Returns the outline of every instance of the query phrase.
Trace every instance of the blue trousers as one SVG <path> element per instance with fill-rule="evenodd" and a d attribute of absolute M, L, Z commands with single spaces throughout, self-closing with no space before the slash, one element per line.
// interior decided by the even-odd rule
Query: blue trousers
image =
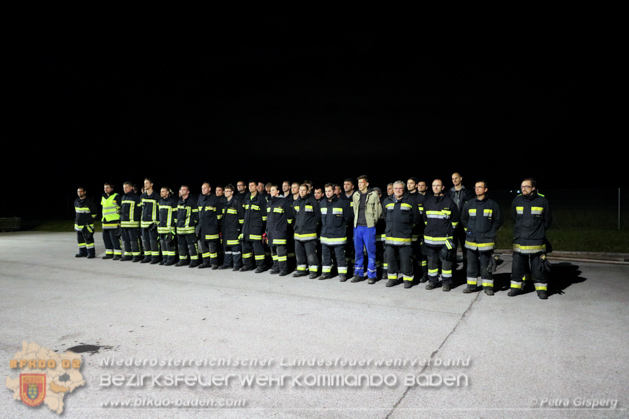
<path fill-rule="evenodd" d="M 377 274 L 376 259 L 376 231 L 375 227 L 358 226 L 354 228 L 354 244 L 355 256 L 354 275 L 364 276 L 364 260 L 363 249 L 366 249 L 368 258 L 367 269 L 367 274 L 368 278 L 376 278 Z"/>

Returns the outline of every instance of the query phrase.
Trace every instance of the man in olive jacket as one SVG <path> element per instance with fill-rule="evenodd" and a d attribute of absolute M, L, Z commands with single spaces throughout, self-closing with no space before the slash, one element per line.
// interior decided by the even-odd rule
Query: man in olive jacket
<path fill-rule="evenodd" d="M 358 282 L 363 280 L 365 275 L 363 249 L 367 250 L 367 276 L 371 284 L 375 283 L 377 275 L 376 258 L 376 224 L 378 220 L 382 215 L 382 207 L 378 193 L 369 187 L 368 177 L 365 175 L 358 176 L 358 186 L 359 190 L 353 193 L 352 202 L 354 213 L 354 244 L 355 254 L 354 277 L 351 282 Z"/>

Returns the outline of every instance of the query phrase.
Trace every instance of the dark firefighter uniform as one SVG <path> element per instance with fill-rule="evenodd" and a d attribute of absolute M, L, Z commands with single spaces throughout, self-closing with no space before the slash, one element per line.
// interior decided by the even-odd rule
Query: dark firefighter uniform
<path fill-rule="evenodd" d="M 499 207 L 497 203 L 486 196 L 481 200 L 475 198 L 465 202 L 461 216 L 461 223 L 466 234 L 465 249 L 467 256 L 467 287 L 463 292 L 469 292 L 481 289 L 478 281 L 479 275 L 482 282 L 482 286 L 489 295 L 493 295 L 493 280 L 492 273 L 487 270 L 495 247 L 497 231 L 503 223 Z"/>
<path fill-rule="evenodd" d="M 144 259 L 140 262 L 145 263 L 149 262 L 153 264 L 159 263 L 160 256 L 159 243 L 159 238 L 157 230 L 158 214 L 158 203 L 160 196 L 155 190 L 150 194 L 144 192 L 141 196 L 141 208 L 142 212 L 140 224 L 141 230 L 142 240 L 144 251 Z"/>
<path fill-rule="evenodd" d="M 352 223 L 354 216 L 352 209 L 350 205 L 350 201 L 341 199 L 335 195 L 329 200 L 326 196 L 320 201 L 321 223 L 321 235 L 320 239 L 322 251 L 322 279 L 326 279 L 331 277 L 332 267 L 332 256 L 333 252 L 339 276 L 339 281 L 344 282 L 347 278 L 347 273 L 348 269 L 346 255 L 345 251 L 347 243 L 347 232 L 348 228 Z"/>
<path fill-rule="evenodd" d="M 460 215 L 465 203 L 470 200 L 475 199 L 475 194 L 473 190 L 467 188 L 463 185 L 461 185 L 461 190 L 456 190 L 455 186 L 445 192 L 455 203 Z M 457 248 L 461 247 L 463 255 L 463 260 L 465 266 L 467 261 L 464 245 L 465 241 L 465 232 L 461 223 L 459 224 L 453 233 L 454 243 Z"/>
<path fill-rule="evenodd" d="M 388 257 L 387 266 L 388 281 L 386 285 L 390 287 L 398 283 L 398 274 L 401 274 L 403 279 L 405 288 L 410 288 L 414 279 L 413 264 L 413 234 L 415 225 L 421 222 L 419 210 L 415 200 L 406 194 L 399 199 L 392 195 L 386 198 L 383 204 L 384 208 L 384 215 L 386 222 L 385 243 L 388 248 L 387 253 Z"/>
<path fill-rule="evenodd" d="M 313 195 L 309 194 L 304 197 L 297 198 L 292 204 L 295 215 L 294 240 L 297 263 L 297 272 L 292 275 L 296 277 L 307 275 L 310 271 L 310 278 L 316 278 L 318 270 L 318 260 L 316 252 L 317 228 L 321 216 L 318 202 Z"/>
<path fill-rule="evenodd" d="M 282 276 L 288 275 L 287 249 L 289 225 L 293 223 L 294 219 L 294 215 L 292 207 L 288 199 L 278 196 L 270 198 L 267 204 L 267 212 L 266 231 L 268 243 L 271 253 L 273 263 L 270 273 Z"/>
<path fill-rule="evenodd" d="M 75 211 L 76 214 L 74 228 L 77 233 L 77 240 L 79 249 L 79 253 L 74 256 L 78 257 L 95 258 L 94 229 L 94 220 L 97 216 L 98 212 L 98 208 L 91 198 L 86 196 L 84 199 L 77 198 L 74 203 Z"/>
<path fill-rule="evenodd" d="M 242 233 L 242 252 L 243 264 L 242 271 L 246 271 L 254 269 L 254 259 L 257 274 L 265 271 L 265 250 L 262 242 L 267 218 L 266 206 L 267 202 L 264 196 L 257 192 L 253 197 L 250 192 L 243 202 L 243 207 L 245 212 Z"/>
<path fill-rule="evenodd" d="M 125 255 L 120 261 L 132 260 L 133 262 L 137 262 L 141 260 L 140 243 L 139 245 L 140 235 L 140 219 L 141 217 L 140 196 L 134 192 L 123 195 L 121 203 L 121 216 L 122 238 L 125 250 Z"/>
<path fill-rule="evenodd" d="M 176 247 L 176 229 L 177 221 L 176 217 L 178 210 L 178 204 L 176 199 L 170 195 L 166 198 L 160 198 L 158 202 L 158 223 L 157 230 L 160 239 L 162 259 L 160 263 L 167 266 L 175 265 L 177 256 Z"/>
<path fill-rule="evenodd" d="M 242 203 L 243 201 L 233 196 L 231 200 L 227 201 L 223 208 L 222 227 L 222 238 L 224 254 L 224 262 L 218 269 L 228 269 L 233 267 L 233 271 L 238 271 L 242 266 L 240 236 L 242 230 L 242 226 L 244 222 L 244 209 Z"/>
<path fill-rule="evenodd" d="M 414 227 L 412 237 L 413 243 L 412 248 L 413 246 L 414 271 L 416 276 L 420 276 L 419 282 L 426 282 L 428 278 L 427 273 L 427 254 L 423 238 L 425 224 L 421 222 Z M 409 194 L 409 198 L 413 198 L 417 207 L 421 218 L 423 218 L 424 208 L 424 204 L 426 200 L 426 196 L 417 192 L 413 194 Z"/>
<path fill-rule="evenodd" d="M 552 223 L 552 217 L 548 201 L 543 194 L 539 194 L 536 190 L 527 195 L 518 195 L 512 202 L 511 212 L 514 222 L 513 258 L 510 296 L 519 294 L 522 290 L 524 280 L 528 278 L 529 271 L 533 279 L 538 296 L 545 299 L 547 291 L 547 279 L 544 268 L 547 249 L 546 231 Z"/>
<path fill-rule="evenodd" d="M 424 236 L 424 241 L 427 253 L 428 273 L 429 284 L 425 288 L 430 290 L 439 285 L 439 267 L 441 264 L 441 275 L 443 283 L 443 291 L 450 291 L 453 278 L 453 274 L 452 270 L 453 262 L 456 257 L 456 249 L 453 238 L 453 232 L 458 225 L 460 220 L 458 208 L 452 199 L 448 195 L 433 196 L 428 196 L 424 204 L 424 211 L 423 218 L 425 223 Z"/>
<path fill-rule="evenodd" d="M 215 195 L 211 193 L 207 195 L 201 194 L 198 199 L 197 206 L 198 204 L 199 223 L 197 227 L 198 235 L 203 261 L 199 267 L 202 268 L 212 267 L 212 269 L 218 269 L 218 253 L 220 241 L 220 232 L 221 228 L 220 224 L 223 214 L 221 199 Z"/>
<path fill-rule="evenodd" d="M 177 237 L 179 252 L 179 262 L 174 266 L 183 266 L 188 265 L 192 268 L 197 267 L 200 263 L 198 253 L 196 230 L 198 223 L 198 207 L 196 201 L 191 194 L 186 199 L 180 197 L 177 208 Z"/>
<path fill-rule="evenodd" d="M 103 259 L 110 259 L 119 260 L 122 254 L 120 235 L 121 235 L 120 226 L 120 219 L 121 197 L 118 193 L 114 192 L 110 194 L 103 194 L 101 199 L 102 213 L 102 223 L 103 239 L 106 249 L 106 253 Z"/>
<path fill-rule="evenodd" d="M 386 224 L 384 214 L 376 221 L 376 266 L 381 272 L 376 276 L 381 279 L 384 279 L 388 277 L 387 272 L 388 266 L 387 251 L 387 247 L 385 242 L 386 238 Z M 380 196 L 380 201 L 382 206 L 385 200 L 389 197 Z"/>

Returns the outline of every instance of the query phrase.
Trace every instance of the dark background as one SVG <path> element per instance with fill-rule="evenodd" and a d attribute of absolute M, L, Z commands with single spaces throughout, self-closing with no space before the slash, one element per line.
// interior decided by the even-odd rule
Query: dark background
<path fill-rule="evenodd" d="M 76 189 L 80 184 L 99 202 L 104 181 L 114 182 L 119 193 L 125 180 L 141 184 L 145 176 L 154 178 L 157 187 L 190 184 L 196 194 L 204 180 L 214 185 L 253 179 L 277 182 L 310 179 L 318 185 L 368 173 L 372 186 L 384 187 L 388 182 L 415 176 L 430 182 L 439 176 L 449 187 L 452 171 L 460 171 L 467 186 L 484 177 L 493 189 L 517 189 L 523 177 L 535 176 L 541 189 L 619 187 L 624 185 L 626 93 L 624 87 L 626 46 L 612 10 L 485 10 L 436 7 L 425 13 L 376 13 L 368 19 L 343 16 L 292 17 L 263 14 L 256 18 L 221 22 L 219 17 L 186 33 L 168 25 L 126 33 L 90 31 L 42 31 L 25 38 L 16 38 L 4 55 L 12 76 L 5 79 L 7 107 L 3 153 L 1 215 L 28 218 L 72 218 Z"/>

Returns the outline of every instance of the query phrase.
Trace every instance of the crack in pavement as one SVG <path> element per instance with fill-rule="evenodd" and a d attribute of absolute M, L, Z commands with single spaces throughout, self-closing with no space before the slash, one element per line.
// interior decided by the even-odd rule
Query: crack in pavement
<path fill-rule="evenodd" d="M 460 318 L 450 332 L 444 339 L 437 349 L 431 353 L 430 359 L 433 360 L 439 352 L 444 346 L 450 337 L 455 333 L 459 326 L 466 317 L 471 310 L 475 302 L 479 300 L 482 291 L 477 293 L 475 297 L 471 302 L 467 309 L 463 313 Z M 391 417 L 413 387 L 412 386 L 408 386 L 399 399 L 393 406 L 391 410 L 385 417 L 385 419 L 389 419 Z M 426 363 L 418 374 L 423 374 L 430 365 L 430 363 Z M 506 263 L 498 267 L 497 272 L 501 270 L 505 265 L 509 265 Z"/>

